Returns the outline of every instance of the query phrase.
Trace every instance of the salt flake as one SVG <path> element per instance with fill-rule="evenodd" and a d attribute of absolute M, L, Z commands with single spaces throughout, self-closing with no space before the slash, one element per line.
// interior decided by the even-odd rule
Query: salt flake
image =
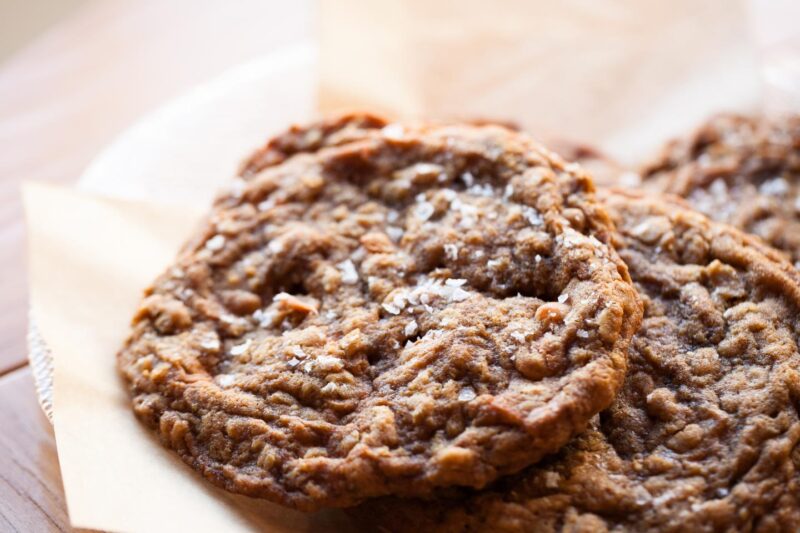
<path fill-rule="evenodd" d="M 241 355 L 247 351 L 252 342 L 252 339 L 247 339 L 244 343 L 231 347 L 230 352 L 231 355 L 236 356 Z"/>
<path fill-rule="evenodd" d="M 224 246 L 226 242 L 226 238 L 222 235 L 216 235 L 208 240 L 205 244 L 205 248 L 212 252 L 221 250 Z"/>
<path fill-rule="evenodd" d="M 417 205 L 414 210 L 414 213 L 416 217 L 423 221 L 427 221 L 434 214 L 435 210 L 433 205 L 427 202 L 422 202 Z"/>
<path fill-rule="evenodd" d="M 337 264 L 338 269 L 342 272 L 342 282 L 346 284 L 354 284 L 358 282 L 359 276 L 357 271 L 351 259 L 348 259 Z"/>
<path fill-rule="evenodd" d="M 474 389 L 470 386 L 466 386 L 459 391 L 458 398 L 459 401 L 466 401 L 464 402 L 470 401 L 476 398 L 476 393 Z"/>
<path fill-rule="evenodd" d="M 458 259 L 458 246 L 455 244 L 445 244 L 443 247 L 447 258 L 454 261 Z"/>
<path fill-rule="evenodd" d="M 399 140 L 403 138 L 405 131 L 401 124 L 393 123 L 389 124 L 382 128 L 381 133 L 387 138 L 393 140 Z"/>

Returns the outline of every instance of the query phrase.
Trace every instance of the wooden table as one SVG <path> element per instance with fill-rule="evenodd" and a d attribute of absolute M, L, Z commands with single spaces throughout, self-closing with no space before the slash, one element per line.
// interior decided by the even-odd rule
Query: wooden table
<path fill-rule="evenodd" d="M 197 0 L 103 0 L 92 2 L 33 42 L 0 68 L 0 198 L 3 206 L 0 216 L 0 350 L 0 531 L 51 531 L 70 530 L 52 429 L 38 406 L 26 357 L 27 297 L 23 216 L 18 186 L 24 179 L 68 184 L 74 183 L 93 156 L 138 118 L 165 101 L 241 62 L 255 59 L 281 46 L 307 39 L 311 30 L 304 2 Z"/>

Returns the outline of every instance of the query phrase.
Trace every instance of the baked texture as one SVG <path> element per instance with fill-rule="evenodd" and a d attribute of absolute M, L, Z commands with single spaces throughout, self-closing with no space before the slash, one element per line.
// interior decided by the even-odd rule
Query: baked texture
<path fill-rule="evenodd" d="M 717 220 L 726 222 L 762 238 L 771 245 L 787 252 L 796 264 L 800 264 L 800 116 L 791 116 L 770 120 L 764 118 L 725 114 L 714 117 L 688 137 L 670 142 L 655 160 L 645 165 L 640 172 L 645 188 L 676 194 L 687 199 L 694 208 Z"/>
<path fill-rule="evenodd" d="M 631 345 L 628 374 L 619 396 L 608 410 L 601 413 L 587 430 L 558 453 L 521 473 L 501 480 L 484 491 L 456 493 L 436 502 L 387 498 L 366 503 L 353 512 L 374 529 L 385 531 L 586 531 L 796 531 L 800 520 L 800 351 L 800 276 L 783 257 L 754 238 L 662 198 L 648 198 L 632 193 L 612 193 L 605 198 L 619 231 L 617 246 L 642 297 L 646 315 Z"/>
<path fill-rule="evenodd" d="M 600 188 L 615 187 L 640 187 L 641 178 L 637 173 L 627 169 L 620 163 L 598 148 L 588 144 L 565 138 L 546 139 L 546 146 L 567 161 L 577 163 L 590 174 L 596 186 Z"/>
<path fill-rule="evenodd" d="M 517 471 L 556 451 L 614 399 L 625 375 L 628 344 L 641 319 L 641 306 L 623 263 L 608 244 L 612 225 L 595 197 L 591 180 L 576 165 L 568 165 L 524 136 L 498 126 L 388 124 L 376 117 L 355 115 L 294 128 L 274 139 L 242 166 L 241 176 L 217 200 L 208 221 L 167 272 L 150 287 L 133 321 L 133 332 L 117 358 L 139 418 L 157 431 L 163 442 L 213 482 L 229 490 L 260 497 L 302 510 L 352 505 L 367 497 L 389 494 L 424 495 L 441 486 L 482 487 L 499 476 Z"/>

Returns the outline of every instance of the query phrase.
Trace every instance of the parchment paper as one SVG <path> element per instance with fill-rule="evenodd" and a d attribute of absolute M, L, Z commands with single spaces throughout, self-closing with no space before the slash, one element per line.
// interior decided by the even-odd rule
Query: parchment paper
<path fill-rule="evenodd" d="M 716 110 L 754 110 L 760 103 L 761 88 L 756 53 L 743 0 L 492 0 L 433 1 L 429 0 L 321 0 L 321 84 L 319 100 L 324 112 L 369 105 L 399 116 L 495 118 L 517 122 L 539 139 L 564 138 L 596 145 L 626 164 L 638 160 L 671 136 L 683 133 Z"/>
<path fill-rule="evenodd" d="M 28 184 L 23 191 L 28 224 L 32 307 L 40 330 L 54 354 L 54 420 L 59 456 L 72 526 L 113 531 L 226 531 L 333 531 L 346 528 L 347 521 L 338 511 L 316 514 L 297 513 L 263 501 L 233 495 L 212 487 L 166 450 L 131 415 L 128 399 L 116 372 L 114 356 L 126 334 L 130 319 L 143 289 L 169 263 L 199 217 L 197 210 L 172 206 L 146 205 L 94 197 L 55 187 Z"/>

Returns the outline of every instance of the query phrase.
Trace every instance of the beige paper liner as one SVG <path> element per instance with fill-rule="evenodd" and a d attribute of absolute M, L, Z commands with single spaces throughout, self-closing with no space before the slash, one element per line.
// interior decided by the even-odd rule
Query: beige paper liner
<path fill-rule="evenodd" d="M 540 139 L 565 138 L 595 145 L 629 165 L 647 154 L 671 136 L 681 134 L 716 111 L 758 109 L 761 93 L 756 48 L 751 37 L 744 0 L 492 0 L 462 0 L 455 2 L 428 0 L 320 0 L 320 106 L 324 112 L 368 106 L 402 117 L 489 118 L 516 122 Z"/>
<path fill-rule="evenodd" d="M 143 290 L 170 262 L 198 219 L 198 211 L 170 206 L 147 205 L 100 198 L 55 187 L 28 184 L 23 191 L 28 226 L 32 308 L 38 328 L 54 355 L 54 423 L 71 525 L 98 530 L 162 532 L 201 531 L 332 531 L 349 529 L 347 520 L 339 510 L 313 514 L 299 513 L 259 500 L 233 495 L 210 485 L 161 445 L 149 431 L 135 420 L 124 388 L 115 369 L 115 355 L 127 333 L 130 319 Z"/>

